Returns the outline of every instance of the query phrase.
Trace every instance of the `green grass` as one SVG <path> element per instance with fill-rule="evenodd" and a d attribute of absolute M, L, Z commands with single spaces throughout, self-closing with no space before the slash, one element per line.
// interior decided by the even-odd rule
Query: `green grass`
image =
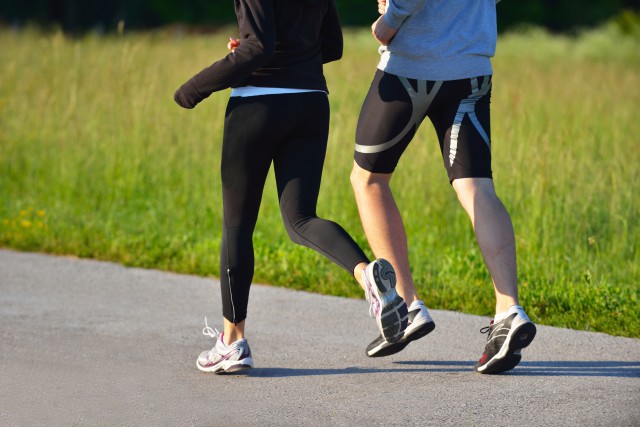
<path fill-rule="evenodd" d="M 0 230 L 0 246 L 115 261 L 123 264 L 217 277 L 221 218 L 219 160 L 223 118 L 228 92 L 215 94 L 193 111 L 182 110 L 172 102 L 173 91 L 192 74 L 223 55 L 230 30 L 213 35 L 181 36 L 171 32 L 71 39 L 59 33 L 2 30 L 0 34 Z M 494 173 L 497 190 L 510 212 L 516 229 L 522 302 L 535 322 L 640 338 L 639 268 L 640 112 L 640 54 L 637 37 L 620 35 L 613 26 L 572 37 L 551 36 L 537 29 L 502 35 L 496 56 L 492 108 Z M 427 121 L 405 155 L 392 182 L 409 236 L 411 265 L 420 292 L 431 307 L 491 316 L 494 304 L 492 288 L 468 220 L 447 181 L 433 129 Z M 344 60 L 326 67 L 332 107 L 332 126 L 318 214 L 340 222 L 369 253 L 349 183 L 356 118 L 377 62 L 376 46 L 366 30 L 347 32 Z M 256 234 L 256 282 L 335 295 L 362 297 L 358 285 L 346 273 L 311 250 L 291 244 L 281 223 L 273 177 L 267 183 Z"/>

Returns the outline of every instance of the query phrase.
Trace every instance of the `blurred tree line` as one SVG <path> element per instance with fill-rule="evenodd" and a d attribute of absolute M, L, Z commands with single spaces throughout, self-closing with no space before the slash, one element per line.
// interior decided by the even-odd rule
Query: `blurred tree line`
<path fill-rule="evenodd" d="M 119 22 L 124 22 L 127 29 L 143 29 L 175 24 L 183 24 L 202 29 L 235 22 L 232 2 L 228 0 L 184 0 L 180 1 L 160 0 L 1 0 L 0 5 L 0 24 L 15 26 L 34 24 L 44 26 L 59 25 L 66 31 L 102 30 L 108 32 L 115 31 Z M 596 26 L 627 9 L 638 11 L 640 0 L 591 0 L 587 1 L 565 0 L 503 0 L 498 6 L 498 23 L 500 32 L 521 24 L 531 24 L 545 27 L 552 31 L 569 31 L 577 27 Z M 377 16 L 376 0 L 336 0 L 344 25 L 369 25 Z"/>

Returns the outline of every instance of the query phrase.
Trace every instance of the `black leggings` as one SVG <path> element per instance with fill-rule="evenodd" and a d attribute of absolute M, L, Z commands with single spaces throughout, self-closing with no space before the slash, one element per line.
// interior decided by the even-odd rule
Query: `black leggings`
<path fill-rule="evenodd" d="M 221 289 L 224 318 L 236 324 L 246 319 L 249 293 L 254 271 L 254 254 L 252 238 L 257 219 L 265 181 L 272 161 L 273 161 L 281 213 L 288 234 L 292 241 L 315 250 L 352 274 L 356 264 L 369 261 L 361 249 L 340 225 L 317 217 L 316 208 L 327 144 L 329 120 L 329 107 L 327 95 L 321 91 L 300 93 L 230 98 L 226 111 L 221 166 L 224 212 L 224 218 L 220 262 Z"/>

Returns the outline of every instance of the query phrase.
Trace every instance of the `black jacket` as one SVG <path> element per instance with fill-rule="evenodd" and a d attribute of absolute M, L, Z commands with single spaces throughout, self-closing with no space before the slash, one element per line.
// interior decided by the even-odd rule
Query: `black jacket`
<path fill-rule="evenodd" d="M 343 47 L 342 32 L 334 0 L 234 0 L 236 14 L 240 32 L 240 45 L 235 51 L 201 71 L 180 87 L 174 96 L 175 101 L 184 108 L 192 108 L 213 92 L 232 87 L 248 86 L 292 88 L 322 90 L 327 90 L 322 64 L 341 59 Z"/>

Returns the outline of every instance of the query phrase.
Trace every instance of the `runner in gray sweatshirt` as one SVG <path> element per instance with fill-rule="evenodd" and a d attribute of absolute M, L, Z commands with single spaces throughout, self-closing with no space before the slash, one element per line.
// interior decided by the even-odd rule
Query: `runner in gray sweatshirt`
<path fill-rule="evenodd" d="M 390 0 L 388 8 L 383 18 L 388 27 L 398 30 L 390 45 L 381 47 L 382 56 L 378 68 L 392 74 L 410 78 L 426 80 L 454 80 L 493 74 L 490 59 L 495 53 L 497 33 L 495 4 L 493 0 L 466 1 L 462 0 Z"/>
<path fill-rule="evenodd" d="M 496 314 L 488 327 L 481 330 L 489 335 L 484 352 L 474 368 L 477 372 L 490 374 L 504 372 L 515 367 L 521 361 L 521 349 L 529 345 L 535 336 L 536 328 L 519 304 L 514 231 L 509 214 L 495 192 L 491 166 L 490 107 L 493 70 L 489 59 L 494 55 L 497 37 L 495 0 L 378 0 L 378 10 L 382 15 L 372 26 L 372 33 L 380 43 L 381 59 L 361 111 L 356 132 L 355 161 L 351 178 L 363 226 L 374 254 L 390 260 L 396 270 L 398 291 L 409 307 L 409 324 L 399 342 L 390 343 L 380 336 L 367 346 L 367 356 L 378 357 L 395 354 L 434 329 L 435 323 L 417 292 L 410 270 L 407 238 L 400 213 L 393 196 L 389 183 L 401 157 L 425 117 L 429 117 L 436 131 L 445 168 L 452 186 L 471 220 L 479 245 L 493 282 L 496 299 Z M 417 183 L 399 183 L 405 188 Z M 425 192 L 417 188 L 416 196 Z"/>

